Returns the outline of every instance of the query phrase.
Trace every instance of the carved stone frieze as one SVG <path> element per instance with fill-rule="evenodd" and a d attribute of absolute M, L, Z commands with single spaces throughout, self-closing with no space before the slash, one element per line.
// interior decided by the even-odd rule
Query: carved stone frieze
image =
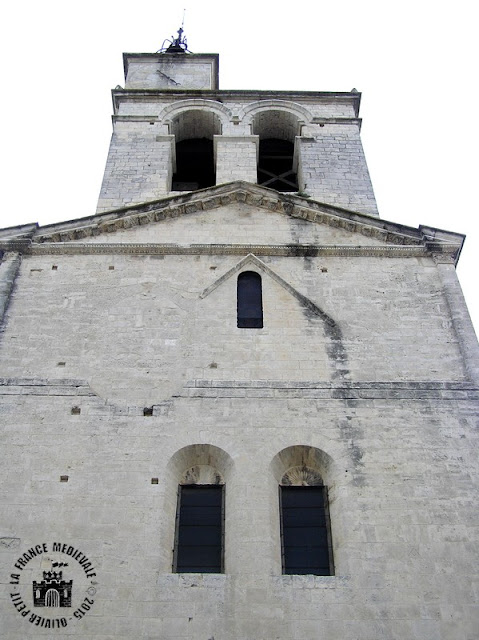
<path fill-rule="evenodd" d="M 187 245 L 165 244 L 127 243 L 52 243 L 32 244 L 24 253 L 31 255 L 90 255 L 105 254 L 114 255 L 137 254 L 150 255 L 235 255 L 244 256 L 250 253 L 266 256 L 303 257 L 327 256 L 338 257 L 387 257 L 391 258 L 422 257 L 429 255 L 425 247 L 415 245 L 411 246 L 400 245 L 382 246 L 303 245 L 261 245 L 219 244 L 195 244 Z"/>

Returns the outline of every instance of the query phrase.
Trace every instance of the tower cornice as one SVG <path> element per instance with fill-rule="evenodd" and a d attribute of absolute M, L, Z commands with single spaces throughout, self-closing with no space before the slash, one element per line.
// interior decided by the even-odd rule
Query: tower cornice
<path fill-rule="evenodd" d="M 263 101 L 275 99 L 303 102 L 314 104 L 320 102 L 328 103 L 335 102 L 352 103 L 356 117 L 359 113 L 361 98 L 361 93 L 357 92 L 294 91 L 250 90 L 236 90 L 182 89 L 178 88 L 164 89 L 132 89 L 114 88 L 112 92 L 113 105 L 116 111 L 121 101 L 127 99 L 139 102 L 143 101 L 148 102 L 152 100 L 170 100 L 203 98 L 204 99 L 221 101 L 226 100 L 232 100 Z"/>

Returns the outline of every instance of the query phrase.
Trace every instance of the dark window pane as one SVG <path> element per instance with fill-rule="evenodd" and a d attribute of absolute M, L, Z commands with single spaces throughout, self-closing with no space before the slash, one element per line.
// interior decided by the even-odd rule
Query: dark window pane
<path fill-rule="evenodd" d="M 288 565 L 314 569 L 315 567 L 322 566 L 328 566 L 329 564 L 328 551 L 327 546 L 323 548 L 317 547 L 286 547 L 285 550 Z"/>
<path fill-rule="evenodd" d="M 326 491 L 324 487 L 313 487 L 291 486 L 289 487 L 280 487 L 281 503 L 281 523 L 283 566 L 283 572 L 287 574 L 333 575 L 333 569 L 328 516 L 326 498 Z"/>
<path fill-rule="evenodd" d="M 223 487 L 219 485 L 190 485 L 186 486 L 180 486 L 179 491 L 175 545 L 174 570 L 178 572 L 201 572 L 218 573 L 222 571 L 223 521 Z"/>
<path fill-rule="evenodd" d="M 192 525 L 201 526 L 217 526 L 221 516 L 221 507 L 198 506 L 193 507 L 185 507 L 181 509 L 181 522 L 180 526 Z"/>
<path fill-rule="evenodd" d="M 311 544 L 311 540 L 315 540 L 317 546 L 325 545 L 323 546 L 327 549 L 328 548 L 326 527 L 287 527 L 283 525 L 283 536 L 284 546 L 307 546 Z"/>
<path fill-rule="evenodd" d="M 190 545 L 203 546 L 214 545 L 221 546 L 221 528 L 218 526 L 185 526 L 181 525 L 179 532 L 179 544 L 187 546 Z"/>
<path fill-rule="evenodd" d="M 308 526 L 325 526 L 325 514 L 324 509 L 320 509 L 316 510 L 316 508 L 308 509 L 303 508 L 301 509 L 295 509 L 283 508 L 283 527 Z"/>
<path fill-rule="evenodd" d="M 316 567 L 312 569 L 308 567 L 291 567 L 293 566 L 288 567 L 284 570 L 284 574 L 291 575 L 333 575 L 330 570 L 329 565 L 326 567 Z"/>
<path fill-rule="evenodd" d="M 324 503 L 322 487 L 323 486 L 315 487 L 290 486 L 292 487 L 282 487 L 282 500 L 283 508 L 288 507 L 293 508 L 318 507 L 324 510 Z"/>
<path fill-rule="evenodd" d="M 262 292 L 262 287 L 261 276 L 254 272 L 249 271 L 241 273 L 238 277 L 237 286 L 237 326 L 240 328 L 263 328 Z"/>
<path fill-rule="evenodd" d="M 217 485 L 190 485 L 188 486 L 182 486 L 181 490 L 182 498 L 182 506 L 190 506 L 188 505 L 197 506 L 221 506 L 222 502 L 222 495 L 221 486 Z"/>
<path fill-rule="evenodd" d="M 218 573 L 217 569 L 214 567 L 204 567 L 192 565 L 188 566 L 186 565 L 181 567 L 181 571 L 178 567 L 177 572 L 188 573 Z"/>
<path fill-rule="evenodd" d="M 209 567 L 216 570 L 219 574 L 218 566 L 221 558 L 220 550 L 218 546 L 208 547 L 187 546 L 182 548 L 181 558 L 178 563 L 178 571 L 181 572 L 182 566 L 190 566 L 195 565 L 201 567 Z"/>

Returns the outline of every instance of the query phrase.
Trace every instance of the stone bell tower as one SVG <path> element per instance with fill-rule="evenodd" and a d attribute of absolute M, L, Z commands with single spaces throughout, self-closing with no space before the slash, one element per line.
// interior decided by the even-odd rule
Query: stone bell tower
<path fill-rule="evenodd" d="M 156 199 L 176 193 L 240 180 L 260 184 L 285 192 L 296 192 L 339 206 L 378 216 L 377 208 L 359 135 L 361 122 L 359 118 L 360 95 L 354 88 L 350 93 L 227 91 L 219 91 L 218 54 L 189 54 L 180 45 L 181 33 L 175 45 L 158 54 L 124 54 L 125 88 L 113 90 L 113 134 L 97 212 Z"/>
<path fill-rule="evenodd" d="M 379 217 L 360 139 L 359 92 L 219 90 L 217 54 L 190 54 L 181 32 L 158 54 L 124 54 L 125 88 L 113 90 L 113 134 L 96 214 L 43 227 L 33 224 L 0 230 L 0 456 L 0 556 L 2 637 L 11 640 L 45 637 L 45 631 L 79 639 L 183 640 L 476 640 L 479 623 L 477 595 L 478 481 L 479 349 L 455 272 L 465 236 L 425 225 L 414 228 Z"/>

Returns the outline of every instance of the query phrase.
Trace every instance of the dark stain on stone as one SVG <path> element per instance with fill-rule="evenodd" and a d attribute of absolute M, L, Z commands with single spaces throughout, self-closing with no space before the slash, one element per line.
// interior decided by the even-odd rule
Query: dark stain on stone
<path fill-rule="evenodd" d="M 352 484 L 355 486 L 362 487 L 366 485 L 365 476 L 361 474 L 355 474 L 353 478 Z"/>
<path fill-rule="evenodd" d="M 319 251 L 318 247 L 314 245 L 294 244 L 288 244 L 284 247 L 288 250 L 287 256 L 294 257 L 316 257 L 319 255 Z"/>
<path fill-rule="evenodd" d="M 0 294 L 0 334 L 1 336 L 4 332 L 6 324 L 7 312 L 10 302 L 16 291 L 17 285 L 17 277 L 21 268 L 23 255 L 17 251 L 17 255 L 10 262 L 3 265 L 1 277 L 3 281 L 2 286 L 2 291 Z M 2 262 L 4 255 L 2 252 Z"/>
<path fill-rule="evenodd" d="M 364 465 L 363 460 L 364 453 L 361 447 L 357 444 L 357 440 L 361 440 L 363 435 L 362 430 L 352 416 L 348 416 L 340 420 L 338 424 L 342 440 L 348 442 L 348 449 L 350 457 L 356 471 Z M 360 483 L 360 484 L 364 484 L 364 477 Z"/>
<path fill-rule="evenodd" d="M 312 263 L 311 256 L 304 256 L 304 262 L 303 260 L 304 269 L 307 271 L 311 271 L 312 269 Z"/>
<path fill-rule="evenodd" d="M 363 466 L 363 464 L 362 459 L 364 454 L 363 453 L 362 449 L 353 442 L 350 449 L 351 451 L 351 459 L 352 459 L 355 466 Z"/>
<path fill-rule="evenodd" d="M 343 344 L 342 332 L 338 324 L 327 314 L 309 299 L 298 293 L 298 298 L 302 307 L 304 315 L 309 322 L 315 322 L 319 318 L 322 322 L 324 332 L 329 341 L 325 346 L 329 359 L 333 365 L 332 380 L 343 379 L 350 374 L 347 364 L 348 360 L 345 348 Z"/>

